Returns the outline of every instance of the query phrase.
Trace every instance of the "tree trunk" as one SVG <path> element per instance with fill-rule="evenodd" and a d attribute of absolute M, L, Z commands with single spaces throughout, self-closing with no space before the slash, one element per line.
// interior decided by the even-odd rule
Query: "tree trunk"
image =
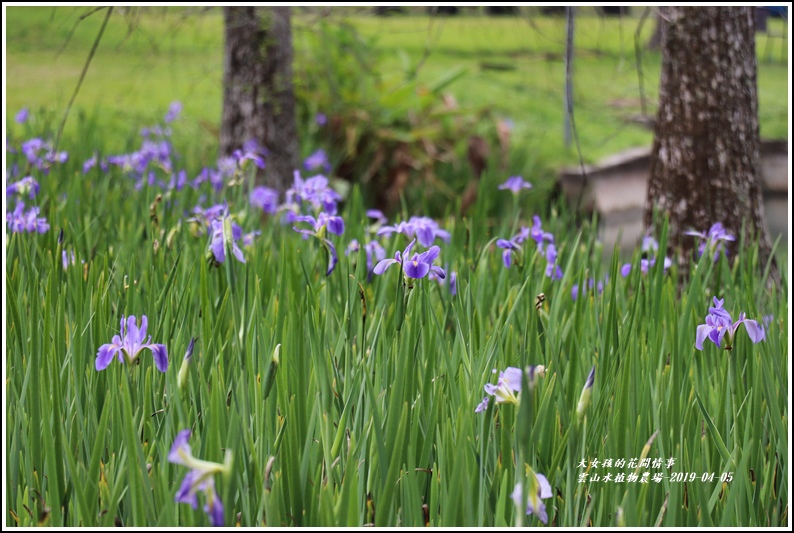
<path fill-rule="evenodd" d="M 283 192 L 292 184 L 293 171 L 298 167 L 298 147 L 292 63 L 293 55 L 289 7 L 224 7 L 225 37 L 223 86 L 224 90 L 223 110 L 220 137 L 220 150 L 223 155 L 228 155 L 248 141 L 254 139 L 267 150 L 266 168 L 257 178 L 258 182 Z"/>
<path fill-rule="evenodd" d="M 697 238 L 683 235 L 686 230 L 706 232 L 714 222 L 722 222 L 726 230 L 737 238 L 729 252 L 736 254 L 743 221 L 749 238 L 751 234 L 760 239 L 759 257 L 764 264 L 772 251 L 765 228 L 761 188 L 754 24 L 753 7 L 670 7 L 665 9 L 667 27 L 662 45 L 662 69 L 659 100 L 644 221 L 646 228 L 652 225 L 654 208 L 669 215 L 669 243 L 671 249 L 679 249 L 684 263 L 698 243 Z"/>

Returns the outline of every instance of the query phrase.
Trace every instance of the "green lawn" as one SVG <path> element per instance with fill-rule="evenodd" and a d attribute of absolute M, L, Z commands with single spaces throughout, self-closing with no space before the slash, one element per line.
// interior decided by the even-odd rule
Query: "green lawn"
<path fill-rule="evenodd" d="M 365 36 L 375 36 L 383 52 L 382 75 L 397 79 L 415 71 L 420 81 L 431 80 L 457 66 L 465 67 L 468 74 L 447 89 L 462 105 L 489 106 L 495 114 L 514 121 L 513 148 L 550 166 L 577 162 L 576 149 L 563 143 L 564 19 L 532 16 L 500 18 L 465 16 L 452 18 L 416 16 L 379 18 L 347 10 L 331 10 L 328 19 L 349 21 Z M 213 154 L 221 108 L 222 46 L 222 17 L 219 9 L 119 8 L 114 12 L 78 96 L 66 131 L 75 133 L 78 112 L 95 119 L 99 130 L 114 130 L 121 134 L 107 139 L 109 149 L 120 149 L 140 126 L 154 122 L 174 99 L 186 105 L 176 138 L 195 147 L 197 156 Z M 617 20 L 597 18 L 587 9 L 576 19 L 574 79 L 575 119 L 585 161 L 592 162 L 618 150 L 651 143 L 652 134 L 642 127 L 626 123 L 625 117 L 641 112 L 634 44 L 640 9 L 634 8 L 634 17 Z M 90 47 L 101 25 L 105 12 L 97 12 L 78 23 L 79 17 L 93 9 L 80 7 L 44 8 L 13 7 L 7 10 L 7 116 L 25 106 L 58 122 L 76 84 Z M 771 40 L 772 61 L 759 62 L 759 108 L 762 138 L 787 137 L 787 56 L 781 60 L 780 38 Z M 308 60 L 304 37 L 312 30 L 324 12 L 298 13 L 293 22 L 297 62 Z M 658 53 L 644 52 L 642 62 L 649 113 L 654 112 L 660 60 Z M 641 38 L 644 43 L 654 27 L 652 18 L 645 23 Z M 767 50 L 765 34 L 758 41 L 759 56 Z M 782 34 L 782 24 L 770 22 L 771 33 Z"/>

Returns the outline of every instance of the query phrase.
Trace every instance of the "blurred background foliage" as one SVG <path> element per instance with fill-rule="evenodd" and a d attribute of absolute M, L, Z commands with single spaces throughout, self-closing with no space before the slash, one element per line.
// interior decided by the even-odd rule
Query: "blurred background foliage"
<path fill-rule="evenodd" d="M 507 207 L 510 199 L 486 193 L 512 175 L 521 175 L 537 187 L 525 202 L 530 211 L 542 212 L 549 205 L 557 167 L 579 163 L 578 150 L 563 143 L 565 18 L 546 14 L 539 8 L 522 7 L 516 16 L 487 17 L 483 9 L 461 9 L 457 16 L 429 16 L 426 8 L 408 8 L 392 17 L 376 16 L 372 7 L 293 8 L 295 71 L 301 151 L 304 157 L 322 147 L 328 154 L 341 192 L 351 183 L 362 183 L 367 203 L 394 210 L 402 193 L 407 206 L 433 216 L 460 213 L 479 191 L 481 206 L 495 217 Z M 117 7 L 98 48 L 68 122 L 63 147 L 90 139 L 101 153 L 120 153 L 137 145 L 139 128 L 157 122 L 174 99 L 184 103 L 182 118 L 174 125 L 173 139 L 189 174 L 215 162 L 221 105 L 223 37 L 221 11 L 215 8 Z M 644 49 L 656 25 L 652 11 L 642 23 L 643 6 L 634 6 L 629 13 L 610 17 L 592 7 L 577 8 L 574 68 L 575 119 L 584 162 L 591 163 L 619 150 L 651 144 L 652 132 L 643 124 L 639 80 L 642 75 L 648 117 L 655 113 L 660 61 L 659 52 Z M 7 93 L 6 124 L 11 138 L 26 134 L 11 118 L 22 107 L 30 107 L 38 131 L 56 130 L 103 19 L 94 7 L 12 7 L 7 10 Z M 788 109 L 787 28 L 781 19 L 770 19 L 766 33 L 758 33 L 760 122 L 762 138 L 786 138 Z M 319 126 L 314 120 L 318 112 L 328 116 L 327 125 Z M 639 45 L 641 64 L 636 61 L 635 45 Z"/>

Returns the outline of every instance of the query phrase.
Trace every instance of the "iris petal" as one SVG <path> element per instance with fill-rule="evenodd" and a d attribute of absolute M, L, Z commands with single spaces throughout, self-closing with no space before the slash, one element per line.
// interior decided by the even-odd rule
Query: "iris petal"
<path fill-rule="evenodd" d="M 162 344 L 150 344 L 146 346 L 151 350 L 154 357 L 155 364 L 159 371 L 165 373 L 168 367 L 168 360 L 167 347 Z"/>
<path fill-rule="evenodd" d="M 757 323 L 757 321 L 748 319 L 745 319 L 740 322 L 743 323 L 748 334 L 750 338 L 753 343 L 757 343 L 761 341 L 765 338 L 765 333 L 764 328 Z M 736 326 L 738 328 L 738 322 Z"/>
<path fill-rule="evenodd" d="M 703 351 L 703 344 L 704 340 L 708 337 L 710 333 L 714 328 L 708 325 L 704 324 L 697 327 L 696 342 L 696 349 Z"/>
<path fill-rule="evenodd" d="M 95 366 L 97 371 L 103 370 L 109 365 L 112 360 L 114 355 L 119 351 L 120 347 L 112 344 L 106 344 L 101 346 L 97 354 Z"/>

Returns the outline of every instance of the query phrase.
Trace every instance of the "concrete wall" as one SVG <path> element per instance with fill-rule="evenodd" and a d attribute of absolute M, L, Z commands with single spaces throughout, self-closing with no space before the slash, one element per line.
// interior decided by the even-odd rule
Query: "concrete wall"
<path fill-rule="evenodd" d="M 610 252 L 620 236 L 621 248 L 631 250 L 642 236 L 643 230 L 642 218 L 647 188 L 650 148 L 633 148 L 608 157 L 596 165 L 585 166 L 586 182 L 579 167 L 563 168 L 558 175 L 558 184 L 571 205 L 575 205 L 582 194 L 580 208 L 590 215 L 596 209 L 601 223 L 601 236 L 605 250 Z M 764 185 L 764 207 L 769 235 L 773 242 L 779 234 L 784 243 L 788 238 L 788 192 L 789 180 L 788 141 L 762 141 L 761 152 L 762 177 Z"/>

